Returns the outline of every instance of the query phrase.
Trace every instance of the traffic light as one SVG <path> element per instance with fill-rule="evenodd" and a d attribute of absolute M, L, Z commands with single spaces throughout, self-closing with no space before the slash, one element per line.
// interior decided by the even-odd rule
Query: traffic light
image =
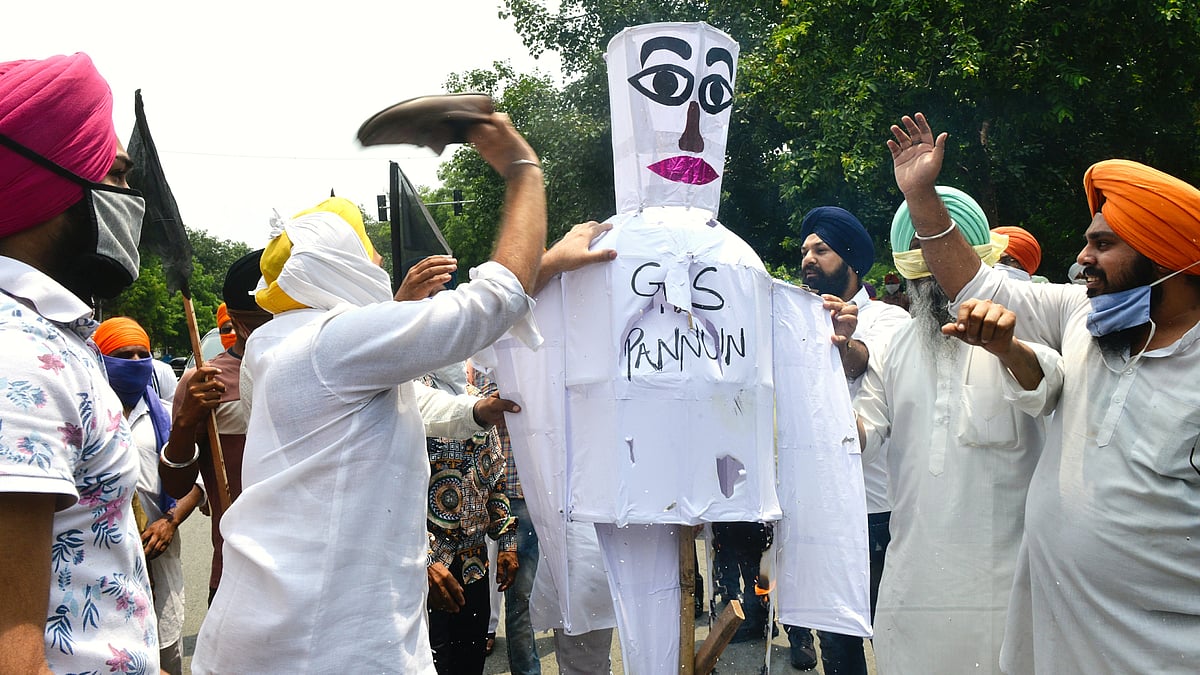
<path fill-rule="evenodd" d="M 453 213 L 457 216 L 462 215 L 463 211 L 463 194 L 462 190 L 457 188 L 453 190 Z"/>
<path fill-rule="evenodd" d="M 387 222 L 389 219 L 387 204 L 387 196 L 381 194 L 377 196 L 378 218 L 378 222 Z"/>

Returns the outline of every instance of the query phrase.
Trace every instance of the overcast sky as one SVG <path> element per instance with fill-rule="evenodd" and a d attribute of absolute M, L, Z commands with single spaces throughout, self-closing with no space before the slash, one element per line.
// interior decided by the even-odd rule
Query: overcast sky
<path fill-rule="evenodd" d="M 353 138 L 363 120 L 390 104 L 417 96 L 440 93 L 447 75 L 509 59 L 519 72 L 540 71 L 557 75 L 560 67 L 552 55 L 533 60 L 508 21 L 497 18 L 500 0 L 339 0 L 324 3 L 211 0 L 197 4 L 138 0 L 113 3 L 43 0 L 30 3 L 6 3 L 0 62 L 82 51 L 88 53 L 113 88 L 117 134 L 126 144 L 132 131 L 134 91 L 141 87 L 150 127 L 186 225 L 257 247 L 265 245 L 272 208 L 287 216 L 317 203 L 333 190 L 374 212 L 375 195 L 387 191 L 387 160 L 395 160 L 415 185 L 437 185 L 436 168 L 457 146 L 448 147 L 441 159 L 428 150 L 407 145 L 362 149 Z"/>

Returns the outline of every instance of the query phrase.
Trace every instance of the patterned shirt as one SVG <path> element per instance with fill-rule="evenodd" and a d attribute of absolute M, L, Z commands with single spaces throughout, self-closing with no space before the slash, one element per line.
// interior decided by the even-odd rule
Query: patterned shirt
<path fill-rule="evenodd" d="M 448 568 L 457 560 L 462 563 L 462 581 L 463 585 L 487 578 L 488 559 L 484 535 L 498 540 L 500 551 L 516 551 L 516 518 L 510 515 L 505 486 L 504 458 L 497 429 L 493 427 L 465 441 L 446 438 L 426 438 L 431 470 L 429 489 L 427 523 L 430 542 L 430 563 L 440 562 Z M 479 394 L 473 386 L 468 386 L 468 393 Z M 425 384 L 433 386 L 433 379 L 426 377 Z"/>
<path fill-rule="evenodd" d="M 45 634 L 46 659 L 54 672 L 159 673 L 158 644 L 155 615 L 142 547 L 131 505 L 139 472 L 138 458 L 117 396 L 108 385 L 97 351 L 86 339 L 96 327 L 86 306 L 47 276 L 15 260 L 0 257 L 0 338 L 6 365 L 0 376 L 0 492 L 56 494 L 58 502 L 51 533 L 51 574 Z"/>
<path fill-rule="evenodd" d="M 505 460 L 506 495 L 510 499 L 524 499 L 523 490 L 512 451 L 511 440 L 506 424 L 502 423 L 496 425 L 501 447 Z M 469 361 L 467 367 L 467 379 L 470 384 L 478 387 L 481 396 L 498 395 L 498 388 L 494 381 L 486 374 L 474 368 Z"/>

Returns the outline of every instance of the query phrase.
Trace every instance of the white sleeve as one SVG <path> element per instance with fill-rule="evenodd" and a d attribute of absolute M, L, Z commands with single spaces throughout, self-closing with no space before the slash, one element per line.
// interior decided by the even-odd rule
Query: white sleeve
<path fill-rule="evenodd" d="M 425 436 L 459 439 L 467 439 L 485 428 L 476 423 L 473 412 L 474 403 L 480 398 L 469 394 L 453 395 L 428 386 L 419 381 L 413 381 L 418 407 L 425 429 Z"/>
<path fill-rule="evenodd" d="M 339 382 L 339 394 L 350 399 L 372 394 L 380 389 L 416 379 L 447 364 L 465 360 L 479 350 L 491 344 L 528 313 L 532 303 L 511 271 L 496 263 L 490 262 L 472 270 L 473 280 L 452 290 L 442 292 L 430 299 L 413 302 L 388 301 L 331 314 L 313 341 L 313 365 L 325 382 Z"/>
<path fill-rule="evenodd" d="M 867 371 L 863 375 L 860 387 L 853 401 L 854 410 L 866 433 L 865 444 L 862 455 L 862 461 L 866 464 L 875 461 L 879 456 L 885 441 L 890 436 L 890 411 L 883 380 L 882 373 L 884 367 L 883 350 L 873 350 L 870 355 Z"/>
<path fill-rule="evenodd" d="M 1025 390 L 1007 368 L 1002 368 L 1003 375 L 1002 386 L 1005 399 L 1014 403 L 1018 409 L 1033 417 L 1047 416 L 1056 407 L 1063 388 L 1064 378 L 1061 354 L 1039 343 L 1025 342 L 1034 351 L 1043 372 L 1043 379 L 1033 391 Z"/>

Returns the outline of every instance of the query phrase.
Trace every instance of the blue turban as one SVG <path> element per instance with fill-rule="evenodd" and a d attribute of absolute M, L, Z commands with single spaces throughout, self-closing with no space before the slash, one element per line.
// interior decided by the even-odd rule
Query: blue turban
<path fill-rule="evenodd" d="M 821 240 L 841 257 L 845 263 L 855 271 L 860 278 L 866 274 L 874 264 L 875 253 L 872 239 L 858 219 L 845 209 L 831 206 L 822 206 L 809 211 L 802 221 L 801 240 L 805 239 L 811 234 L 816 234 Z"/>
<path fill-rule="evenodd" d="M 946 186 L 936 186 L 936 191 L 948 210 L 950 216 L 970 245 L 977 246 L 988 244 L 990 240 L 990 232 L 986 216 L 979 204 L 967 194 L 955 188 Z M 893 252 L 904 252 L 910 250 L 915 231 L 907 203 L 903 202 L 895 213 L 890 234 Z"/>

